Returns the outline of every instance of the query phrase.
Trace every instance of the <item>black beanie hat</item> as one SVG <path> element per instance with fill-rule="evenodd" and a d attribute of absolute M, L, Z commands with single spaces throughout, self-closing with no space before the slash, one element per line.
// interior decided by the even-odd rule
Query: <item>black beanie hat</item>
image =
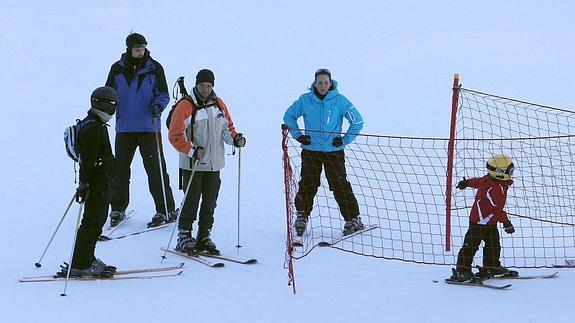
<path fill-rule="evenodd" d="M 134 47 L 134 45 L 140 44 L 147 45 L 147 42 L 144 36 L 140 34 L 136 33 L 132 33 L 128 35 L 126 39 L 126 47 L 130 49 Z"/>
<path fill-rule="evenodd" d="M 207 69 L 203 69 L 199 71 L 196 77 L 196 82 L 195 84 L 197 85 L 203 82 L 208 82 L 214 86 L 214 82 L 215 78 L 214 74 L 211 70 Z"/>

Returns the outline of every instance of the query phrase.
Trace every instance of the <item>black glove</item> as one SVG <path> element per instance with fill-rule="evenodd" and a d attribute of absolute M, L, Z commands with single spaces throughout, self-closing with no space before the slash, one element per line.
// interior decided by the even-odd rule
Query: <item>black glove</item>
<path fill-rule="evenodd" d="M 464 177 L 463 176 L 463 180 L 459 181 L 459 182 L 456 187 L 457 189 L 462 190 L 468 187 L 469 183 L 468 185 L 468 180 Z"/>
<path fill-rule="evenodd" d="M 88 196 L 89 192 L 89 187 L 87 183 L 81 182 L 80 182 L 76 190 L 76 193 L 75 198 L 78 203 L 84 203 Z"/>
<path fill-rule="evenodd" d="M 303 145 L 309 145 L 311 144 L 311 140 L 310 136 L 306 135 L 301 135 L 295 139 Z"/>
<path fill-rule="evenodd" d="M 515 231 L 514 227 L 511 222 L 512 221 L 508 221 L 504 223 L 503 222 L 504 231 L 509 234 L 513 234 Z"/>
<path fill-rule="evenodd" d="M 332 145 L 335 147 L 340 147 L 343 143 L 343 141 L 341 137 L 335 137 L 334 139 L 333 137 Z"/>
<path fill-rule="evenodd" d="M 161 106 L 160 105 L 156 103 L 152 103 L 149 108 L 152 116 L 155 117 L 160 117 L 162 112 Z"/>
<path fill-rule="evenodd" d="M 236 148 L 240 148 L 245 146 L 246 142 L 246 138 L 245 137 L 244 138 L 242 133 L 238 133 L 233 140 L 233 143 Z"/>
<path fill-rule="evenodd" d="M 203 157 L 205 148 L 201 146 L 196 146 L 198 147 L 195 147 L 192 157 L 194 159 L 201 159 Z"/>

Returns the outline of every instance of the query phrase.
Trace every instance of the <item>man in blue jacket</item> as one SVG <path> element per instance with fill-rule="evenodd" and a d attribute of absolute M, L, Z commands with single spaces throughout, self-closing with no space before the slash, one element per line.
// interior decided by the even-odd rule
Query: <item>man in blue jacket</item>
<path fill-rule="evenodd" d="M 105 85 L 116 89 L 119 96 L 119 103 L 116 115 L 116 135 L 115 139 L 116 171 L 112 186 L 111 209 L 111 225 L 115 225 L 125 218 L 125 211 L 129 203 L 130 167 L 137 147 L 139 149 L 148 178 L 149 190 L 154 200 L 156 212 L 148 226 L 156 226 L 176 219 L 177 214 L 166 168 L 161 141 L 161 114 L 170 100 L 163 67 L 150 56 L 150 52 L 146 49 L 147 41 L 143 35 L 136 33 L 132 33 L 126 37 L 127 51 L 121 55 L 121 59 L 112 65 Z"/>
<path fill-rule="evenodd" d="M 305 231 L 308 219 L 313 207 L 313 200 L 320 185 L 320 175 L 324 167 L 330 189 L 333 193 L 345 222 L 343 234 L 347 235 L 364 228 L 359 215 L 358 203 L 346 175 L 344 150 L 345 146 L 351 143 L 360 132 L 363 126 L 363 119 L 353 104 L 344 96 L 338 93 L 336 81 L 331 79 L 331 72 L 326 69 L 318 69 L 315 74 L 315 80 L 309 92 L 304 94 L 288 108 L 284 116 L 284 122 L 290 129 L 291 134 L 301 145 L 302 149 L 301 158 L 302 162 L 301 171 L 301 178 L 295 200 L 295 204 L 298 215 L 295 222 L 295 228 L 297 236 L 302 236 Z M 297 119 L 303 116 L 305 135 L 298 128 Z M 346 133 L 342 136 L 342 126 L 344 117 L 349 123 L 349 127 Z"/>

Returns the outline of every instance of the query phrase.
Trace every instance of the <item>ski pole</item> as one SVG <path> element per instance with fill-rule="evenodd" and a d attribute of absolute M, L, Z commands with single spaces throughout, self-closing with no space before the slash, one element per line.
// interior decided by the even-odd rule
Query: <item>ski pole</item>
<path fill-rule="evenodd" d="M 67 274 L 66 275 L 66 279 L 63 292 L 59 295 L 62 296 L 67 296 L 66 293 L 68 283 L 70 276 L 73 258 L 77 236 L 84 206 L 84 202 L 81 202 L 80 204 L 75 231 L 73 240 L 71 253 L 69 258 Z"/>
<path fill-rule="evenodd" d="M 39 260 L 35 264 L 36 267 L 39 268 L 41 267 L 41 262 L 47 251 L 52 242 L 62 223 L 64 219 L 68 213 L 74 201 L 76 194 L 75 192 L 74 194 L 64 213 L 59 222 L 50 239 Z"/>
<path fill-rule="evenodd" d="M 164 171 L 162 160 L 161 148 L 160 145 L 160 137 L 159 133 L 161 129 L 159 131 L 155 132 L 157 151 L 159 167 L 160 171 L 160 175 L 162 187 L 162 191 L 164 203 L 165 210 L 166 222 L 169 222 L 169 217 L 167 203 L 165 184 Z M 152 117 L 152 121 L 154 125 L 154 129 L 156 125 L 155 119 L 156 118 Z"/>
<path fill-rule="evenodd" d="M 181 204 L 180 205 L 180 213 L 182 213 L 184 204 L 190 188 L 196 169 L 197 163 L 198 165 L 199 160 L 200 159 L 196 158 L 193 165 L 189 181 L 188 181 Z M 172 241 L 175 230 L 178 225 L 174 225 L 167 245 L 162 256 L 162 261 L 167 258 L 166 255 L 168 251 Z"/>
<path fill-rule="evenodd" d="M 238 149 L 238 171 L 237 192 L 237 244 L 236 246 L 238 254 L 239 252 L 239 248 L 241 248 L 240 241 L 240 203 L 241 181 L 241 155 L 242 149 L 240 146 Z"/>

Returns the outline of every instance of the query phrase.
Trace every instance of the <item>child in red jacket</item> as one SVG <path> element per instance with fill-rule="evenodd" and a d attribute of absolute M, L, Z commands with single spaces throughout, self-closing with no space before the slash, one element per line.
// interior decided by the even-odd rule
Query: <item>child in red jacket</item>
<path fill-rule="evenodd" d="M 501 243 L 497 223 L 502 222 L 505 233 L 512 234 L 515 230 L 504 209 L 506 201 L 508 188 L 513 184 L 511 177 L 515 168 L 511 158 L 505 155 L 497 155 L 488 160 L 486 167 L 488 171 L 486 176 L 461 180 L 455 188 L 462 190 L 468 187 L 477 189 L 474 202 L 471 211 L 469 228 L 465 236 L 463 246 L 458 253 L 457 268 L 453 270 L 453 276 L 449 279 L 459 281 L 474 281 L 478 278 L 471 271 L 472 262 L 481 242 L 485 242 L 483 249 L 483 267 L 480 273 L 480 277 L 488 277 L 508 275 L 517 275 L 517 271 L 510 271 L 506 268 L 501 266 L 500 261 Z"/>

